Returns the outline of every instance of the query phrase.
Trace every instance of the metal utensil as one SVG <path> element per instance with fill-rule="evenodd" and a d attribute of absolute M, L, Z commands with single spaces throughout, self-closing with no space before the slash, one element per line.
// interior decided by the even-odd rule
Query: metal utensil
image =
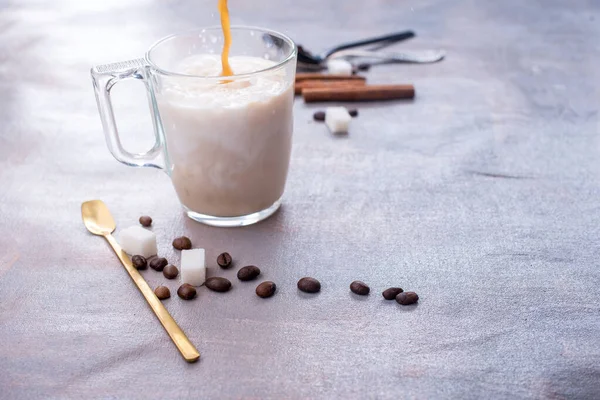
<path fill-rule="evenodd" d="M 298 63 L 307 64 L 319 65 L 325 61 L 331 55 L 340 51 L 352 48 L 364 46 L 378 43 L 388 45 L 401 41 L 409 39 L 416 35 L 413 31 L 403 31 L 361 40 L 350 42 L 336 46 L 319 54 L 313 54 L 305 49 L 301 46 L 298 46 Z"/>
<path fill-rule="evenodd" d="M 115 230 L 116 226 L 113 218 L 104 202 L 100 200 L 85 201 L 81 207 L 83 223 L 89 231 L 96 235 L 103 236 L 109 243 L 136 285 L 184 358 L 188 362 L 195 362 L 200 358 L 200 354 L 166 309 L 140 274 L 133 266 L 130 259 L 117 242 L 111 233 Z"/>
<path fill-rule="evenodd" d="M 391 62 L 414 63 L 433 63 L 442 60 L 445 56 L 445 51 L 441 50 L 418 50 L 414 51 L 392 52 L 350 49 L 337 52 L 331 55 L 329 59 L 339 58 L 356 57 L 381 60 L 379 62 Z"/>

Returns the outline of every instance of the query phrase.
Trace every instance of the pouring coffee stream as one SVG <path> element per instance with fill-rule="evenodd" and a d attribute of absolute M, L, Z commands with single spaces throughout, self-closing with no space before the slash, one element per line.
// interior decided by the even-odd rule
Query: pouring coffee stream
<path fill-rule="evenodd" d="M 221 75 L 224 76 L 232 76 L 233 72 L 229 63 L 229 53 L 231 45 L 231 34 L 229 13 L 227 4 L 227 0 L 219 0 L 218 8 L 219 8 L 220 17 L 224 38 L 224 43 L 221 55 L 222 70 Z"/>

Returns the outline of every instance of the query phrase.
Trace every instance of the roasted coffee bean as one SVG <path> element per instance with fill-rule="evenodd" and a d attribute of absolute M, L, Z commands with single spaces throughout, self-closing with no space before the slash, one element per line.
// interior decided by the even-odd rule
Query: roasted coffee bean
<path fill-rule="evenodd" d="M 358 110 L 356 109 L 352 109 L 348 110 L 349 115 L 352 117 L 357 117 L 358 115 Z"/>
<path fill-rule="evenodd" d="M 363 282 L 361 281 L 355 281 L 350 284 L 350 290 L 354 293 L 358 295 L 368 295 L 370 292 L 370 287 Z"/>
<path fill-rule="evenodd" d="M 180 250 L 188 250 L 192 248 L 192 244 L 190 239 L 184 235 L 173 240 L 172 244 L 175 249 Z"/>
<path fill-rule="evenodd" d="M 148 216 L 142 216 L 139 218 L 139 222 L 142 226 L 147 227 L 151 226 L 152 222 L 152 218 Z"/>
<path fill-rule="evenodd" d="M 138 270 L 147 268 L 147 259 L 140 255 L 135 255 L 131 258 L 132 264 Z"/>
<path fill-rule="evenodd" d="M 313 119 L 316 121 L 321 121 L 319 122 L 325 121 L 325 112 L 321 111 L 318 111 L 313 114 Z"/>
<path fill-rule="evenodd" d="M 177 277 L 179 273 L 179 271 L 177 267 L 173 265 L 167 265 L 163 270 L 163 275 L 168 279 L 173 279 Z"/>
<path fill-rule="evenodd" d="M 298 289 L 304 292 L 309 293 L 316 293 L 320 291 L 321 287 L 321 285 L 319 281 L 313 278 L 309 277 L 305 277 L 301 279 L 300 279 L 297 284 Z"/>
<path fill-rule="evenodd" d="M 359 71 L 367 71 L 371 68 L 371 64 L 367 63 L 361 63 L 357 65 L 356 68 Z"/>
<path fill-rule="evenodd" d="M 170 291 L 168 287 L 162 286 L 160 286 L 156 288 L 154 292 L 158 299 L 163 300 L 169 298 L 170 298 Z"/>
<path fill-rule="evenodd" d="M 189 300 L 193 299 L 196 295 L 196 290 L 193 286 L 186 283 L 184 283 L 184 284 L 180 286 L 177 292 L 178 296 L 183 299 L 185 300 Z"/>
<path fill-rule="evenodd" d="M 222 268 L 228 268 L 230 267 L 232 262 L 232 258 L 229 253 L 225 252 L 220 254 L 217 258 L 217 264 Z"/>
<path fill-rule="evenodd" d="M 205 286 L 209 289 L 213 291 L 220 292 L 224 292 L 228 291 L 231 287 L 231 283 L 228 279 L 221 277 L 210 277 L 212 278 L 208 278 L 205 282 Z"/>
<path fill-rule="evenodd" d="M 408 305 L 416 303 L 419 299 L 419 296 L 414 292 L 402 292 L 397 295 L 395 299 L 399 304 L 404 305 Z"/>
<path fill-rule="evenodd" d="M 403 292 L 403 289 L 401 288 L 396 287 L 392 287 L 387 289 L 382 293 L 382 294 L 385 299 L 388 300 L 394 300 L 398 294 Z"/>
<path fill-rule="evenodd" d="M 156 257 L 149 262 L 149 266 L 153 269 L 157 271 L 161 271 L 165 268 L 164 267 L 168 265 L 168 261 L 165 258 L 161 257 Z"/>
<path fill-rule="evenodd" d="M 276 285 L 274 282 L 270 281 L 265 281 L 258 285 L 256 289 L 256 293 L 259 297 L 263 298 L 267 298 L 273 296 L 276 290 Z"/>
<path fill-rule="evenodd" d="M 242 268 L 238 271 L 237 276 L 241 281 L 247 281 L 252 280 L 259 276 L 261 272 L 259 268 L 255 266 L 251 265 Z"/>

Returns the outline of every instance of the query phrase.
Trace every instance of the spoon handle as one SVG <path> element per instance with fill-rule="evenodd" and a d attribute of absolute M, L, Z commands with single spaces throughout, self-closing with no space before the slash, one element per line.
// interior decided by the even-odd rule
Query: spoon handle
<path fill-rule="evenodd" d="M 110 233 L 104 236 L 109 243 L 136 285 L 145 298 L 159 320 L 186 361 L 191 363 L 197 361 L 200 356 L 198 351 L 175 321 L 168 311 L 154 293 L 140 273 L 134 268 L 130 259 Z"/>
<path fill-rule="evenodd" d="M 386 62 L 422 63 L 432 63 L 440 61 L 445 57 L 445 52 L 442 50 L 419 50 L 415 51 L 393 52 L 362 50 L 343 50 L 334 54 L 329 58 L 354 57 L 358 57 L 370 59 L 380 59 Z"/>

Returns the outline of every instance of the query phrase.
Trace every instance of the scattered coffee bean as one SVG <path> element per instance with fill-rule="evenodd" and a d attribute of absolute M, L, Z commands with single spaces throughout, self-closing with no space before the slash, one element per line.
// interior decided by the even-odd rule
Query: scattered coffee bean
<path fill-rule="evenodd" d="M 167 265 L 163 270 L 163 275 L 168 279 L 173 279 L 177 277 L 179 273 L 179 271 L 177 267 L 173 265 Z"/>
<path fill-rule="evenodd" d="M 399 304 L 404 305 L 408 305 L 416 303 L 419 299 L 418 295 L 414 292 L 401 292 L 403 293 L 399 293 L 396 297 L 396 300 Z"/>
<path fill-rule="evenodd" d="M 177 292 L 178 296 L 183 299 L 185 300 L 189 300 L 193 299 L 196 295 L 196 290 L 193 286 L 186 283 L 184 283 L 184 284 L 180 286 Z"/>
<path fill-rule="evenodd" d="M 157 257 L 153 259 L 149 262 L 149 266 L 153 269 L 157 271 L 161 271 L 165 268 L 164 267 L 168 265 L 168 261 L 165 258 L 161 257 Z"/>
<path fill-rule="evenodd" d="M 140 255 L 134 255 L 131 259 L 133 267 L 137 269 L 139 270 L 148 268 L 147 267 L 147 259 Z"/>
<path fill-rule="evenodd" d="M 313 114 L 313 119 L 316 121 L 321 121 L 319 122 L 325 121 L 325 112 L 321 111 L 318 111 Z"/>
<path fill-rule="evenodd" d="M 256 289 L 256 293 L 259 297 L 263 298 L 267 298 L 273 296 L 276 290 L 276 285 L 274 282 L 270 281 L 265 281 L 258 285 Z"/>
<path fill-rule="evenodd" d="M 139 218 L 139 222 L 142 226 L 147 227 L 151 226 L 152 222 L 152 218 L 144 215 Z"/>
<path fill-rule="evenodd" d="M 212 278 L 208 278 L 205 282 L 205 286 L 209 289 L 213 291 L 220 292 L 224 292 L 228 291 L 231 287 L 231 283 L 228 279 L 221 277 L 210 277 Z"/>
<path fill-rule="evenodd" d="M 304 277 L 298 281 L 297 287 L 300 290 L 307 293 L 316 293 L 320 291 L 321 287 L 321 285 L 319 281 L 313 278 L 309 277 Z"/>
<path fill-rule="evenodd" d="M 358 115 L 358 110 L 356 109 L 352 109 L 348 110 L 349 115 L 352 117 L 357 117 Z"/>
<path fill-rule="evenodd" d="M 361 281 L 355 281 L 350 284 L 350 290 L 354 293 L 358 295 L 368 295 L 370 292 L 370 287 L 363 282 Z"/>
<path fill-rule="evenodd" d="M 222 268 L 228 268 L 230 267 L 232 262 L 232 258 L 229 253 L 225 252 L 222 252 L 217 258 L 217 264 Z"/>
<path fill-rule="evenodd" d="M 394 300 L 398 294 L 403 292 L 403 289 L 401 288 L 396 287 L 392 287 L 387 289 L 382 293 L 382 294 L 385 299 L 388 300 Z"/>
<path fill-rule="evenodd" d="M 241 281 L 247 281 L 252 280 L 259 276 L 261 272 L 259 268 L 253 265 L 249 265 L 242 268 L 238 271 L 237 276 Z"/>
<path fill-rule="evenodd" d="M 170 291 L 168 287 L 162 286 L 160 286 L 156 288 L 154 292 L 158 299 L 163 300 L 169 298 L 170 298 Z"/>
<path fill-rule="evenodd" d="M 367 63 L 361 63 L 357 65 L 356 68 L 359 71 L 367 71 L 371 68 L 371 64 Z"/>
<path fill-rule="evenodd" d="M 192 248 L 192 244 L 190 239 L 184 235 L 173 240 L 172 244 L 175 249 L 180 250 L 188 250 Z"/>

